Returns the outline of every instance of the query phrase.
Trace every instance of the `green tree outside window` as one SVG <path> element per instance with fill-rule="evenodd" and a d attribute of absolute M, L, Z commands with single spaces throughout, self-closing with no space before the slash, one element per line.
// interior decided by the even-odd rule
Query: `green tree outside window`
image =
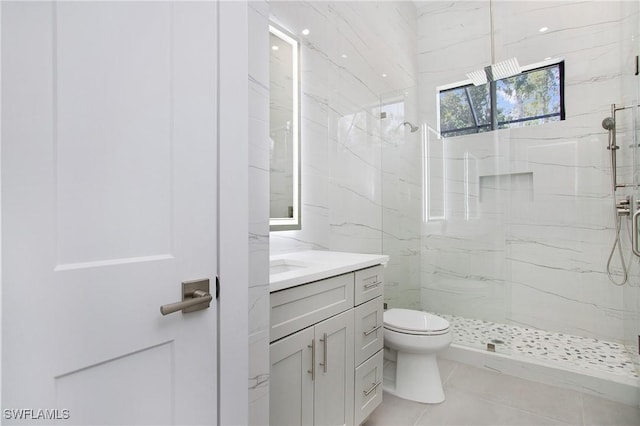
<path fill-rule="evenodd" d="M 492 125 L 491 96 L 496 97 L 497 129 L 535 125 L 564 119 L 563 84 L 563 62 L 527 71 L 515 76 L 478 86 L 468 85 L 440 91 L 440 131 L 443 136 L 454 136 L 495 130 Z"/>

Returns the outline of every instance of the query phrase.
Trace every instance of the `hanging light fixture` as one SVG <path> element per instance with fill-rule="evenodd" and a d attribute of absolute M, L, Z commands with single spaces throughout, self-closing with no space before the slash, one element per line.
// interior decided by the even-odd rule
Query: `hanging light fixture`
<path fill-rule="evenodd" d="M 490 65 L 478 70 L 473 71 L 466 74 L 467 76 L 476 87 L 487 83 L 516 75 L 522 73 L 517 59 L 515 57 L 496 63 L 495 58 L 494 22 L 493 9 L 493 0 L 489 0 L 490 12 L 491 61 L 491 65 Z"/>

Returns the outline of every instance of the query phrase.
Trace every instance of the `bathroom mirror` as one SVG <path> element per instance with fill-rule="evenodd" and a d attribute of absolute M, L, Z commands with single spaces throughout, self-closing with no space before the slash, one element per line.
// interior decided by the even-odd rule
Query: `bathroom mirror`
<path fill-rule="evenodd" d="M 269 125 L 270 147 L 270 231 L 276 231 L 301 229 L 300 186 L 300 118 L 299 43 L 289 32 L 270 24 L 270 110 Z"/>

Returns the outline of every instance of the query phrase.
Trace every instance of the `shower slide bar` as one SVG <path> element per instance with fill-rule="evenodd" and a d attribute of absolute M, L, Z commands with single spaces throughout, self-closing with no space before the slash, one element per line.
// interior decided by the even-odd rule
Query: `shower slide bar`
<path fill-rule="evenodd" d="M 638 233 L 640 218 L 640 209 L 633 214 L 632 219 L 632 251 L 636 256 L 640 257 L 640 247 L 639 242 Z"/>
<path fill-rule="evenodd" d="M 640 187 L 639 184 L 622 183 L 622 184 L 617 183 L 617 158 L 616 150 L 620 149 L 616 142 L 616 112 L 623 110 L 640 107 L 640 104 L 629 105 L 625 106 L 616 106 L 616 104 L 611 104 L 611 117 L 608 117 L 603 120 L 602 125 L 604 129 L 609 131 L 609 144 L 607 149 L 611 151 L 612 175 L 612 185 L 614 191 L 620 188 L 633 188 Z"/>

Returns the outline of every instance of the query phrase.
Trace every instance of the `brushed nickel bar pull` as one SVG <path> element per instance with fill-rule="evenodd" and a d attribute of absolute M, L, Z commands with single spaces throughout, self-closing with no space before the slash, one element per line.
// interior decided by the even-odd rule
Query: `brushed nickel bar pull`
<path fill-rule="evenodd" d="M 380 329 L 382 326 L 383 325 L 378 325 L 380 326 L 375 327 L 372 329 L 368 331 L 363 332 L 364 335 L 367 336 L 368 336 L 373 333 Z"/>
<path fill-rule="evenodd" d="M 377 383 L 373 384 L 372 385 L 370 389 L 368 390 L 363 391 L 364 395 L 367 396 L 373 392 L 382 382 L 383 381 L 378 381 Z"/>
<path fill-rule="evenodd" d="M 328 346 L 327 333 L 323 333 L 323 338 L 319 340 L 324 343 L 323 344 L 323 362 L 318 365 L 323 365 L 323 372 L 326 373 L 327 371 L 327 353 L 328 349 L 327 348 Z"/>
<path fill-rule="evenodd" d="M 212 295 L 208 293 L 201 290 L 196 290 L 191 293 L 192 297 L 183 301 L 170 304 L 163 305 L 159 308 L 162 315 L 167 315 L 175 312 L 184 310 L 195 307 L 200 305 L 209 304 L 213 299 Z"/>
<path fill-rule="evenodd" d="M 311 370 L 306 371 L 311 374 L 312 380 L 313 382 L 315 379 L 315 339 L 312 339 L 312 341 L 311 345 L 307 345 L 308 348 L 311 348 L 312 354 L 312 363 Z"/>
<path fill-rule="evenodd" d="M 382 281 L 377 281 L 372 283 L 366 284 L 365 283 L 364 288 L 367 289 L 379 286 L 381 283 L 382 285 Z"/>

